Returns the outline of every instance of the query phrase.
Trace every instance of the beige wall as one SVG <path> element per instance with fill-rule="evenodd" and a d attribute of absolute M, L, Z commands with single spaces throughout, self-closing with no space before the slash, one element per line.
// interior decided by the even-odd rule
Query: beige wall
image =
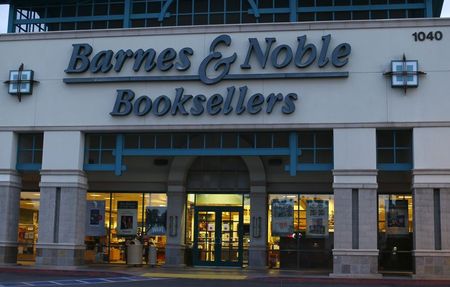
<path fill-rule="evenodd" d="M 155 29 L 142 29 L 107 31 L 45 33 L 28 35 L 5 35 L 0 38 L 0 60 L 2 64 L 0 78 L 7 80 L 9 70 L 17 69 L 20 63 L 35 71 L 35 78 L 39 81 L 32 96 L 25 96 L 20 104 L 16 97 L 8 95 L 6 84 L 1 91 L 2 103 L 0 107 L 0 130 L 21 129 L 27 130 L 31 127 L 42 129 L 82 130 L 129 129 L 163 129 L 237 127 L 247 128 L 304 127 L 324 127 L 418 125 L 445 125 L 450 123 L 450 101 L 448 97 L 450 70 L 450 55 L 447 50 L 450 45 L 450 20 L 443 19 L 357 22 L 297 24 L 240 25 Z M 257 80 L 223 81 L 211 87 L 200 82 L 130 83 L 66 85 L 63 81 L 74 43 L 90 43 L 94 48 L 94 53 L 106 49 L 118 50 L 125 49 L 153 48 L 158 52 L 170 46 L 178 50 L 184 47 L 193 47 L 192 67 L 186 72 L 169 71 L 166 75 L 185 74 L 197 74 L 199 64 L 207 55 L 211 41 L 220 34 L 230 34 L 233 42 L 230 48 L 219 48 L 227 55 L 236 50 L 238 58 L 230 73 L 243 73 L 239 65 L 244 62 L 249 37 L 257 37 L 262 43 L 265 37 L 277 37 L 277 44 L 288 44 L 295 49 L 298 36 L 307 35 L 308 41 L 320 48 L 322 35 L 332 34 L 330 50 L 340 43 L 351 43 L 352 49 L 348 65 L 338 70 L 330 64 L 323 71 L 350 71 L 350 76 L 344 79 L 284 80 Z M 239 116 L 233 113 L 229 115 L 176 116 L 168 115 L 158 118 L 151 114 L 141 118 L 131 115 L 122 118 L 110 116 L 116 96 L 116 89 L 133 89 L 138 96 L 144 94 L 154 98 L 163 94 L 175 98 L 175 88 L 184 87 L 186 93 L 211 95 L 217 92 L 225 96 L 227 87 L 249 85 L 249 95 L 260 92 L 266 96 L 273 92 L 299 94 L 295 113 L 288 115 L 281 113 L 279 105 L 271 115 L 264 112 L 252 116 L 246 113 Z M 421 77 L 419 89 L 411 89 L 405 94 L 402 89 L 391 89 L 389 77 L 383 76 L 383 72 L 390 69 L 390 60 L 401 59 L 404 52 L 408 59 L 418 60 L 420 69 L 428 73 Z M 442 41 L 415 42 L 411 34 L 417 31 L 434 31 L 441 30 L 444 36 Z M 301 70 L 292 64 L 281 72 L 311 72 L 319 70 L 315 62 L 311 67 Z M 119 74 L 111 70 L 106 76 L 126 76 L 135 75 L 130 64 Z M 272 66 L 264 70 L 253 68 L 250 73 L 277 72 Z M 136 75 L 163 75 L 155 70 L 147 74 L 141 72 Z M 89 73 L 80 75 L 88 77 Z"/>

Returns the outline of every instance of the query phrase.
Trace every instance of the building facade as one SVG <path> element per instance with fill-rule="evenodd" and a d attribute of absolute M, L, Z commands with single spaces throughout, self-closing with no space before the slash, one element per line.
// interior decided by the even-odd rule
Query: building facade
<path fill-rule="evenodd" d="M 450 77 L 450 19 L 431 19 L 439 14 L 443 1 L 362 1 L 368 3 L 321 4 L 317 1 L 222 1 L 151 1 L 108 1 L 11 1 L 9 33 L 0 37 L 3 89 L 0 108 L 0 216 L 0 264 L 31 261 L 44 266 L 126 262 L 126 247 L 132 239 L 157 247 L 157 263 L 166 266 L 227 266 L 308 270 L 322 270 L 336 277 L 377 277 L 390 272 L 406 272 L 418 277 L 448 277 L 450 273 L 450 126 L 448 84 Z M 429 19 L 369 19 L 417 17 Z"/>

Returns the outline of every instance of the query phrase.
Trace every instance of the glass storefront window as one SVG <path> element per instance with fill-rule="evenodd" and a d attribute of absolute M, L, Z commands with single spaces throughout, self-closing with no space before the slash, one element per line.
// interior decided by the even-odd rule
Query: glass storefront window
<path fill-rule="evenodd" d="M 117 263 L 126 263 L 126 249 L 127 241 L 134 239 L 140 240 L 144 245 L 144 263 L 148 258 L 148 249 L 149 245 L 154 245 L 157 249 L 157 263 L 162 264 L 165 260 L 167 195 L 162 193 L 89 193 L 87 194 L 88 206 L 88 224 L 86 240 L 86 254 L 85 258 L 87 263 L 100 263 L 104 262 Z M 99 224 L 104 224 L 104 229 L 100 228 Z"/>
<path fill-rule="evenodd" d="M 334 195 L 316 195 L 283 194 L 279 195 L 269 195 L 268 243 L 269 247 L 269 267 L 274 268 L 298 269 L 305 268 L 330 269 L 332 265 L 332 253 L 334 238 Z"/>
<path fill-rule="evenodd" d="M 243 234 L 243 263 L 244 265 L 248 265 L 249 261 L 249 256 L 250 234 L 250 195 L 246 194 L 245 196 L 244 194 L 243 216 Z"/>
<path fill-rule="evenodd" d="M 86 263 L 97 263 L 108 262 L 109 231 L 111 214 L 110 199 L 110 193 L 87 193 L 87 198 L 88 212 L 86 216 L 88 216 L 87 221 L 85 244 L 86 244 L 85 259 Z"/>
<path fill-rule="evenodd" d="M 110 252 L 109 261 L 112 263 L 125 263 L 126 259 L 126 241 L 137 238 L 141 238 L 142 234 L 143 220 L 143 193 L 112 193 L 112 200 L 111 232 L 110 237 Z"/>
<path fill-rule="evenodd" d="M 413 241 L 413 204 L 412 195 L 388 194 L 378 195 L 378 247 L 380 251 L 380 271 L 413 271 L 412 259 Z"/>
<path fill-rule="evenodd" d="M 38 224 L 40 200 L 40 192 L 21 192 L 20 197 L 20 210 L 19 217 L 18 240 L 18 261 L 34 261 L 36 254 L 36 245 L 38 237 Z"/>
<path fill-rule="evenodd" d="M 148 246 L 153 245 L 157 248 L 157 263 L 162 265 L 165 261 L 166 231 L 167 207 L 167 194 L 144 194 L 144 204 L 145 208 L 144 212 L 145 217 L 144 234 L 143 238 L 146 252 L 144 253 L 148 256 Z"/>

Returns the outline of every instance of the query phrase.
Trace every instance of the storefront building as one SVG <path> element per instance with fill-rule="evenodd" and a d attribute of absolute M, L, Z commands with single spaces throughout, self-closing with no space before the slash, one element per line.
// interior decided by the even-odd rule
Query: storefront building
<path fill-rule="evenodd" d="M 378 277 L 386 273 L 409 273 L 419 277 L 449 277 L 450 273 L 450 103 L 448 95 L 450 75 L 450 19 L 438 19 L 443 1 L 365 1 L 360 5 L 347 0 L 338 5 L 328 1 L 272 1 L 99 1 L 2 1 L 11 5 L 8 34 L 0 36 L 1 75 L 4 82 L 0 107 L 0 214 L 0 264 L 29 261 L 41 266 L 69 266 L 102 263 L 126 264 L 126 246 L 134 239 L 157 248 L 156 264 L 168 266 L 209 266 L 319 270 L 336 277 Z"/>

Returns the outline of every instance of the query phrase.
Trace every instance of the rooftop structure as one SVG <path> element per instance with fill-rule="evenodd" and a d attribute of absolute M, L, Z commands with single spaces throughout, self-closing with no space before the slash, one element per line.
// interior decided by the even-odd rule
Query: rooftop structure
<path fill-rule="evenodd" d="M 351 20 L 412 18 L 424 18 L 439 17 L 442 10 L 443 0 L 276 0 L 98 0 L 68 1 L 15 0 L 11 1 L 0 1 L 0 4 L 10 4 L 8 33 L 57 31 L 148 27 L 256 23 L 320 21 Z"/>

